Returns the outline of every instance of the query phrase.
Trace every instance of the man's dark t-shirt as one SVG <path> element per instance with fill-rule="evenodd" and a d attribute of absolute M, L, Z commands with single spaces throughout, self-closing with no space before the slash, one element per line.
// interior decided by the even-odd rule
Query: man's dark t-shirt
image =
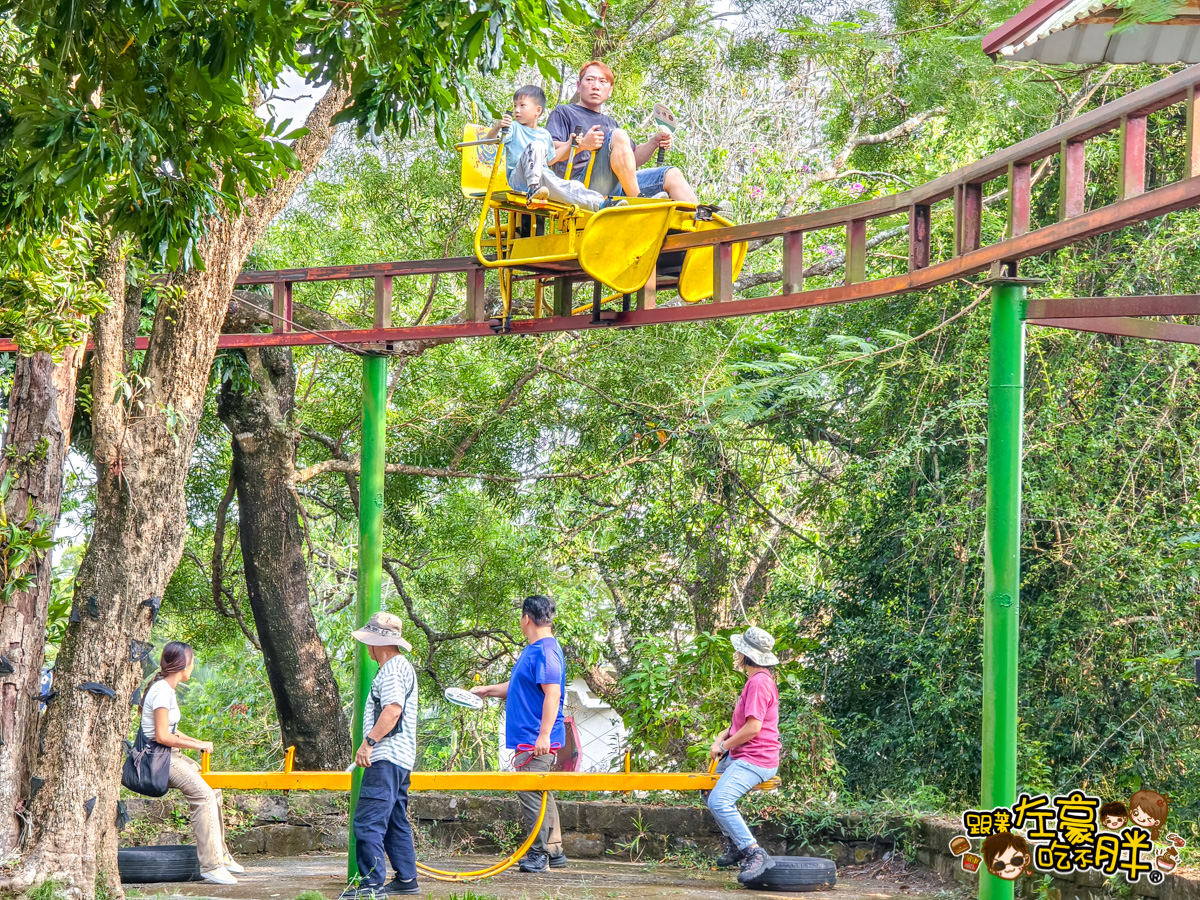
<path fill-rule="evenodd" d="M 605 114 L 592 111 L 581 105 L 575 104 L 563 104 L 558 106 L 550 113 L 546 127 L 554 141 L 567 142 L 573 128 L 578 128 L 581 133 L 585 133 L 593 127 L 598 125 L 606 138 L 614 130 L 620 127 L 616 121 Z M 592 155 L 591 151 L 577 150 L 572 165 L 572 180 L 583 181 L 589 161 Z M 553 171 L 561 177 L 565 177 L 567 160 L 554 164 Z"/>

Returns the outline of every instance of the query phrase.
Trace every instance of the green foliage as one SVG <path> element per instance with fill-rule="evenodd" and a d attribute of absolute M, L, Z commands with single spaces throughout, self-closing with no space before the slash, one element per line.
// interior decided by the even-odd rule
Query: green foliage
<path fill-rule="evenodd" d="M 1118 34 L 1135 28 L 1140 25 L 1164 22 L 1179 14 L 1185 4 L 1177 0 L 1120 0 L 1114 5 L 1122 11 L 1117 23 L 1112 30 L 1111 34 Z"/>
<path fill-rule="evenodd" d="M 591 17 L 585 4 L 536 0 L 500 0 L 464 5 L 453 0 L 396 8 L 383 1 L 341 6 L 261 0 L 232 7 L 184 0 L 152 5 L 0 3 L 0 155 L 10 176 L 0 181 L 0 221 L 25 227 L 0 232 L 3 257 L 27 258 L 44 234 L 44 224 L 89 213 L 114 233 L 135 235 L 146 256 L 169 268 L 199 264 L 198 244 L 213 217 L 235 211 L 300 163 L 289 142 L 305 134 L 284 122 L 264 121 L 254 112 L 261 86 L 275 86 L 285 69 L 295 69 L 316 85 L 346 84 L 351 102 L 338 118 L 356 123 L 360 135 L 394 128 L 404 135 L 418 120 L 431 121 L 440 135 L 448 113 L 465 97 L 478 97 L 469 76 L 531 61 L 552 72 L 541 46 L 563 22 L 581 25 Z"/>
<path fill-rule="evenodd" d="M 55 880 L 48 879 L 28 890 L 22 895 L 29 900 L 66 900 L 68 895 L 63 885 Z"/>
<path fill-rule="evenodd" d="M 32 497 L 28 500 L 26 509 L 15 517 L 7 509 L 7 500 L 18 471 L 13 468 L 9 468 L 0 481 L 0 604 L 6 604 L 16 593 L 30 590 L 36 581 L 36 573 L 27 567 L 38 553 L 48 551 L 53 545 L 53 523 L 35 509 Z"/>

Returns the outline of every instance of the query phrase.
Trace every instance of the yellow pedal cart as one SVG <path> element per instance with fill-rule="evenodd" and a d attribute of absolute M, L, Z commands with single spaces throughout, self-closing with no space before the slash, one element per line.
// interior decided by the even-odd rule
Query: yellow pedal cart
<path fill-rule="evenodd" d="M 483 201 L 474 239 L 475 256 L 484 267 L 499 269 L 502 307 L 499 318 L 502 324 L 511 320 L 514 274 L 523 271 L 539 279 L 533 317 L 543 316 L 542 280 L 581 272 L 596 283 L 599 298 L 602 285 L 612 291 L 602 302 L 637 293 L 645 287 L 659 266 L 662 243 L 667 235 L 721 228 L 733 224 L 707 206 L 665 199 L 629 198 L 627 204 L 594 212 L 550 201 L 533 207 L 525 193 L 511 190 L 506 177 L 504 135 L 489 140 L 485 125 L 466 125 L 462 142 L 455 146 L 462 152 L 461 186 L 464 196 Z M 712 246 L 686 250 L 674 284 L 684 302 L 695 303 L 711 298 L 714 291 Z M 732 270 L 735 280 L 748 251 L 745 243 L 733 244 Z M 658 287 L 668 286 L 671 280 L 659 278 Z"/>

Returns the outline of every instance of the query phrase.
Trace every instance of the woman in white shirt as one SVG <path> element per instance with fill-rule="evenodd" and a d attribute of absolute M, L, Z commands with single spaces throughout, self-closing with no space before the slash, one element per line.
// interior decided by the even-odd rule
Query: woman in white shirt
<path fill-rule="evenodd" d="M 163 648 L 159 671 L 146 689 L 139 711 L 141 730 L 146 737 L 171 748 L 168 786 L 182 791 L 188 801 L 191 823 L 195 834 L 202 879 L 219 884 L 237 884 L 232 874 L 246 871 L 230 855 L 225 845 L 221 792 L 208 786 L 200 774 L 200 765 L 182 753 L 183 748 L 212 753 L 214 744 L 187 736 L 176 728 L 181 716 L 177 702 L 176 687 L 189 679 L 194 668 L 194 650 L 189 644 L 169 641 Z"/>

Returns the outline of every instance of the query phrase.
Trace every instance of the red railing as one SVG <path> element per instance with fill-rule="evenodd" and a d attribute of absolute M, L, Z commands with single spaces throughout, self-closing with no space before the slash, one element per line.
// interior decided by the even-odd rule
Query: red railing
<path fill-rule="evenodd" d="M 1017 261 L 1200 203 L 1200 138 L 1196 127 L 1200 66 L 1194 66 L 912 190 L 826 210 L 698 233 L 673 235 L 664 240 L 663 253 L 713 245 L 715 291 L 712 303 L 656 307 L 654 279 L 628 308 L 602 321 L 570 315 L 572 282 L 586 280 L 581 272 L 561 271 L 539 275 L 554 280 L 553 316 L 512 321 L 512 334 L 544 333 L 604 325 L 633 326 L 753 314 L 886 297 L 930 287 L 983 271 L 1015 273 Z M 495 332 L 485 317 L 484 268 L 472 257 L 371 264 L 243 272 L 237 285 L 273 285 L 273 334 L 222 335 L 221 346 L 344 344 L 376 344 L 389 341 L 475 337 Z M 364 278 L 375 279 L 375 311 L 373 327 L 314 333 L 292 329 L 292 292 L 297 283 Z M 395 276 L 466 273 L 464 322 L 392 328 L 391 296 Z M 1181 102 L 1185 107 L 1187 130 L 1182 180 L 1146 192 L 1147 116 Z M 781 294 L 735 301 L 730 261 L 733 244 L 781 237 Z M 804 234 L 844 228 L 846 252 L 843 285 L 804 291 Z M 873 220 L 906 214 L 909 242 L 907 272 L 868 279 L 868 226 Z M 1087 141 L 1114 132 L 1119 136 L 1118 199 L 1097 209 L 1085 209 Z M 1059 158 L 1058 221 L 1032 228 L 1033 166 L 1056 154 Z M 1007 223 L 1003 239 L 983 245 L 984 185 L 997 178 L 1007 179 Z M 954 245 L 949 259 L 933 260 L 932 215 L 934 204 L 952 199 Z M 12 349 L 11 342 L 0 341 L 0 350 Z"/>

